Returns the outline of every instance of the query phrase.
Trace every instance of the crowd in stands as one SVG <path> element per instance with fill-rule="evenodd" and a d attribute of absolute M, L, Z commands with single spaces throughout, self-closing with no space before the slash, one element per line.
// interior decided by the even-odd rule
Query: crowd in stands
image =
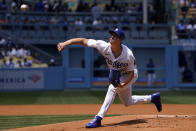
<path fill-rule="evenodd" d="M 138 22 L 139 20 L 141 24 L 142 22 L 142 13 L 143 7 L 142 3 L 129 3 L 123 2 L 119 4 L 119 3 L 115 2 L 115 0 L 110 0 L 110 2 L 104 4 L 104 8 L 99 4 L 101 3 L 85 2 L 82 0 L 78 0 L 77 6 L 74 10 L 69 8 L 68 3 L 68 2 L 60 0 L 49 1 L 47 0 L 36 0 L 38 1 L 34 1 L 28 2 L 30 1 L 25 1 L 25 4 L 27 4 L 29 8 L 28 7 L 27 13 L 28 11 L 39 12 L 91 12 L 93 17 L 91 20 L 87 20 L 88 22 L 91 21 L 91 25 L 95 20 L 100 19 L 103 23 L 106 22 L 110 23 L 115 20 L 114 19 L 110 20 L 111 19 L 107 20 L 101 19 L 100 14 L 102 12 L 120 12 L 124 14 L 122 15 L 130 14 L 134 12 L 141 13 L 141 15 L 137 16 Z M 154 0 L 154 2 L 152 3 L 148 3 L 148 17 L 149 23 L 163 23 L 165 18 L 166 14 L 164 11 L 164 7 L 160 6 L 164 4 L 159 1 L 161 0 Z M 7 0 L 2 0 L 2 2 L 0 2 L 0 10 L 3 11 L 19 12 L 21 11 L 20 7 L 23 3 L 19 0 L 12 0 L 11 4 L 9 6 Z M 48 18 L 44 19 L 40 18 L 39 22 L 51 23 L 52 19 Z M 64 17 L 61 21 L 58 17 L 59 16 L 55 16 L 52 18 L 55 19 L 55 23 L 60 23 L 60 22 L 64 23 Z M 118 19 L 117 22 L 131 23 L 131 21 L 129 21 L 128 16 L 125 19 L 120 21 Z M 26 20 L 22 20 L 24 23 L 24 21 L 32 23 L 35 22 L 37 23 L 36 20 L 28 19 L 30 18 L 26 17 Z M 19 19 L 21 18 L 15 18 L 17 19 L 13 21 L 17 21 L 21 22 Z M 0 18 L 3 19 L 0 21 L 5 21 L 4 18 Z M 57 18 L 53 18 L 55 17 L 57 17 Z M 5 22 L 8 23 L 8 22 L 9 21 Z M 86 22 L 85 20 L 84 23 Z"/>
<path fill-rule="evenodd" d="M 33 54 L 30 49 L 26 46 L 22 45 L 18 45 L 14 44 L 14 43 L 11 38 L 8 38 L 6 39 L 2 37 L 0 37 L 0 68 L 12 68 L 29 67 L 35 67 L 35 66 L 39 67 L 39 65 L 43 63 L 41 61 L 38 54 L 36 53 Z"/>
<path fill-rule="evenodd" d="M 70 8 L 68 2 L 61 0 L 45 0 L 27 1 L 16 0 L 12 0 L 12 2 L 11 3 L 6 1 L 7 0 L 2 0 L 2 2 L 0 2 L 0 10 L 9 10 L 13 12 L 15 12 L 20 11 L 20 7 L 23 3 L 24 4 L 28 5 L 28 11 L 45 12 L 86 12 L 90 12 L 88 11 L 95 12 L 99 12 L 103 11 L 110 12 L 127 12 L 138 11 L 142 11 L 142 4 L 137 4 L 139 5 L 132 3 L 132 4 L 124 2 L 119 3 L 121 4 L 115 2 L 115 0 L 110 0 L 110 2 L 109 3 L 105 3 L 105 6 L 102 8 L 101 9 L 99 5 L 98 7 L 98 3 L 88 2 L 83 1 L 85 0 L 78 0 L 78 3 L 75 4 L 77 5 L 76 9 L 74 9 Z"/>
<path fill-rule="evenodd" d="M 176 27 L 178 38 L 183 39 L 196 39 L 196 10 L 190 13 L 189 14 L 190 9 L 196 9 L 196 0 L 181 0 L 180 2 L 179 17 L 178 22 Z"/>

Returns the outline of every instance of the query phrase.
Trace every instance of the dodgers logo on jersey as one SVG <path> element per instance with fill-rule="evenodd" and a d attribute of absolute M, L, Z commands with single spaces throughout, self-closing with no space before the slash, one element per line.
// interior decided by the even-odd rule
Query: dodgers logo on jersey
<path fill-rule="evenodd" d="M 114 68 L 118 68 L 127 67 L 128 65 L 128 63 L 121 63 L 117 61 L 113 62 L 109 59 L 106 57 L 104 57 L 106 61 L 110 66 L 111 64 Z"/>

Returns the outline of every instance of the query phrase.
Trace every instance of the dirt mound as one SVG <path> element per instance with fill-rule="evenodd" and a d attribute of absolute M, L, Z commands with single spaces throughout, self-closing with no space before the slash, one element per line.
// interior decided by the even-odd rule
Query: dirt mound
<path fill-rule="evenodd" d="M 196 129 L 196 105 L 187 105 L 163 104 L 163 111 L 159 114 L 153 104 L 139 104 L 127 107 L 125 107 L 121 104 L 113 104 L 109 110 L 108 114 L 125 114 L 121 116 L 105 117 L 102 122 L 103 127 L 93 129 L 93 131 L 127 131 L 131 130 L 132 131 L 136 130 L 143 131 L 160 131 L 158 130 L 166 131 L 164 130 L 171 131 L 192 131 Z M 0 106 L 0 115 L 61 115 L 61 114 L 65 115 L 92 114 L 96 114 L 102 105 L 90 104 L 86 104 L 78 105 L 74 104 L 72 105 L 37 105 L 5 106 Z M 85 126 L 90 120 L 84 120 L 82 121 L 78 121 L 61 123 L 45 125 L 13 129 L 8 131 L 75 131 L 92 130 L 90 129 L 86 129 Z"/>
<path fill-rule="evenodd" d="M 102 123 L 104 127 L 94 128 L 93 131 L 127 131 L 131 130 L 132 131 L 136 130 L 147 131 L 155 131 L 164 130 L 171 131 L 169 130 L 175 131 L 179 131 L 177 130 L 183 131 L 192 130 L 196 129 L 196 116 L 192 115 L 123 115 L 125 116 L 105 117 Z M 83 120 L 81 121 L 69 122 L 54 124 L 38 126 L 22 128 L 14 129 L 8 131 L 75 131 L 92 130 L 90 129 L 86 129 L 85 126 L 89 121 L 90 120 Z"/>

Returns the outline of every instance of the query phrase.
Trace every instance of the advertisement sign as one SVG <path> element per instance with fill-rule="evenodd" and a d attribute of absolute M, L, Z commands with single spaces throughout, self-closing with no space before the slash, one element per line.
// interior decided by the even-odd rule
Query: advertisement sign
<path fill-rule="evenodd" d="M 44 75 L 43 71 L 33 70 L 8 70 L 4 71 L 1 71 L 0 74 L 0 88 L 9 89 L 22 89 L 29 88 L 33 89 L 44 88 Z"/>

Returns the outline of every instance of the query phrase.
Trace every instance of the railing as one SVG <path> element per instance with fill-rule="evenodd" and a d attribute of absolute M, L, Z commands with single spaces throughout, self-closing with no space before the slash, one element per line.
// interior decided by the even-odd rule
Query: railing
<path fill-rule="evenodd" d="M 77 37 L 81 37 L 99 39 L 108 39 L 109 35 L 108 30 L 113 28 L 117 26 L 123 29 L 125 33 L 127 42 L 128 41 L 132 40 L 132 43 L 139 43 L 146 44 L 144 43 L 159 44 L 170 44 L 171 34 L 170 27 L 169 25 L 161 24 L 154 24 L 156 25 L 148 24 L 115 24 L 117 25 L 109 24 L 104 24 L 93 26 L 95 25 L 89 24 L 80 25 L 70 24 L 65 25 L 63 24 L 1 24 L 0 27 L 4 33 L 5 32 L 6 32 L 12 36 L 14 36 L 22 39 L 25 40 L 31 44 L 55 44 L 60 41 L 63 41 L 70 38 Z"/>

